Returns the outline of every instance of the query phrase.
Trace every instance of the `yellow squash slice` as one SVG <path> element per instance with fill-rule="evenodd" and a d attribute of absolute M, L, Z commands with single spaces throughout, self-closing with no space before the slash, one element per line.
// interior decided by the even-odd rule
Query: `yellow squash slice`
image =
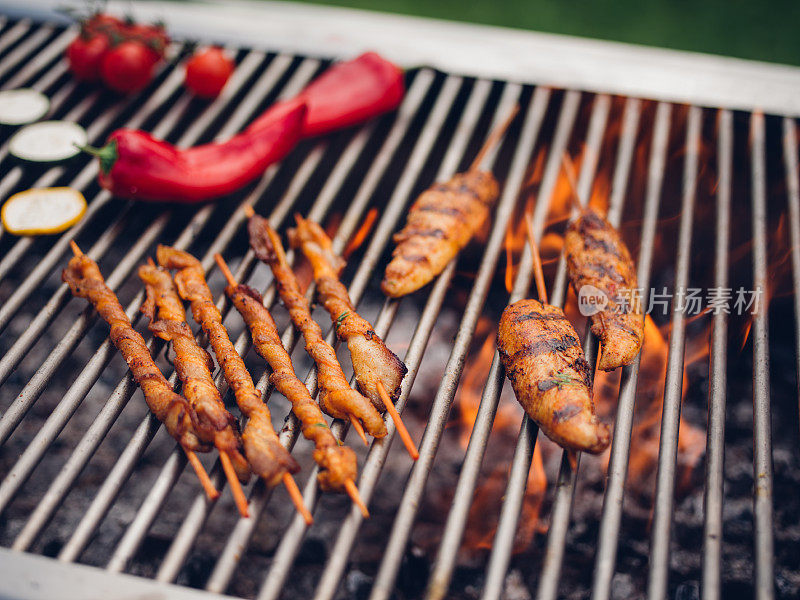
<path fill-rule="evenodd" d="M 18 193 L 10 197 L 3 206 L 0 215 L 3 226 L 8 232 L 17 235 L 39 235 L 59 233 L 69 228 L 82 218 L 86 209 L 86 200 L 80 192 L 68 187 L 55 187 L 53 188 L 37 188 Z"/>

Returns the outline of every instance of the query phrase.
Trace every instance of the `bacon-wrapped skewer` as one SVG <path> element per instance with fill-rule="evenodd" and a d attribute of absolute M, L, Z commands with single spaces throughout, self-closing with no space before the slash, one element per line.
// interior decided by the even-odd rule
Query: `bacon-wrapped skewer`
<path fill-rule="evenodd" d="M 208 337 L 228 384 L 233 391 L 239 408 L 248 420 L 241 435 L 247 459 L 253 471 L 265 481 L 268 486 L 273 486 L 282 480 L 299 510 L 309 524 L 313 522 L 313 518 L 305 506 L 296 483 L 290 475 L 300 470 L 299 465 L 281 444 L 272 424 L 270 412 L 254 385 L 246 366 L 234 347 L 222 322 L 222 316 L 213 301 L 213 297 L 205 279 L 204 271 L 199 261 L 189 253 L 159 244 L 157 251 L 157 261 L 164 268 L 177 270 L 174 280 L 180 297 L 190 303 L 194 320 L 199 323 Z"/>
<path fill-rule="evenodd" d="M 586 286 L 590 286 L 603 293 L 607 301 L 603 309 L 591 315 L 591 331 L 600 341 L 600 352 L 597 367 L 604 371 L 610 371 L 632 363 L 640 351 L 644 340 L 644 316 L 639 296 L 636 290 L 638 285 L 635 267 L 628 248 L 619 233 L 600 213 L 590 206 L 582 206 L 577 196 L 574 170 L 570 159 L 565 155 L 562 160 L 572 188 L 572 197 L 579 215 L 568 225 L 565 236 L 565 253 L 569 275 L 575 293 L 579 295 Z"/>
<path fill-rule="evenodd" d="M 208 451 L 211 447 L 205 440 L 210 439 L 211 434 L 197 416 L 191 403 L 174 391 L 153 360 L 142 336 L 135 330 L 113 291 L 107 287 L 97 264 L 89 257 L 83 254 L 75 242 L 70 241 L 74 255 L 62 273 L 62 280 L 67 283 L 73 295 L 88 300 L 110 327 L 110 339 L 123 356 L 136 381 L 143 391 L 146 403 L 155 416 L 162 422 L 170 435 L 175 438 L 186 454 L 209 498 L 215 499 L 218 494 L 194 451 Z"/>
<path fill-rule="evenodd" d="M 205 440 L 218 448 L 222 465 L 240 513 L 244 517 L 248 516 L 247 500 L 240 483 L 249 479 L 250 471 L 247 461 L 240 451 L 241 441 L 235 428 L 236 420 L 226 409 L 211 375 L 214 364 L 209 354 L 197 342 L 186 320 L 185 310 L 169 273 L 151 261 L 139 268 L 138 275 L 145 284 L 147 297 L 140 311 L 150 319 L 149 329 L 155 336 L 172 343 L 175 354 L 174 367 L 183 385 L 183 394 L 189 401 L 203 426 L 202 431 L 210 433 L 210 438 Z"/>
<path fill-rule="evenodd" d="M 351 357 L 357 383 L 361 392 L 370 399 L 380 412 L 388 411 L 412 459 L 416 460 L 419 454 L 394 405 L 401 392 L 401 383 L 408 370 L 403 362 L 388 348 L 369 323 L 357 313 L 346 288 L 338 278 L 346 263 L 344 259 L 334 253 L 331 240 L 319 224 L 296 215 L 297 228 L 288 231 L 291 246 L 300 248 L 311 264 L 317 288 L 317 297 L 331 317 L 338 338 L 347 344 Z"/>
<path fill-rule="evenodd" d="M 387 431 L 381 415 L 369 399 L 350 387 L 338 361 L 334 349 L 324 340 L 320 326 L 312 319 L 309 302 L 301 291 L 293 271 L 289 265 L 279 236 L 266 219 L 254 214 L 250 207 L 248 227 L 251 247 L 257 257 L 271 267 L 280 297 L 289 311 L 292 321 L 304 336 L 306 350 L 316 363 L 318 371 L 319 402 L 323 411 L 335 418 L 350 420 L 358 431 L 361 421 L 365 430 L 374 437 L 384 437 Z"/>
<path fill-rule="evenodd" d="M 421 288 L 443 271 L 448 264 L 472 238 L 488 218 L 491 208 L 499 196 L 499 187 L 491 172 L 479 170 L 479 166 L 488 150 L 499 142 L 516 114 L 519 107 L 515 107 L 509 116 L 489 137 L 467 172 L 454 175 L 450 180 L 435 184 L 419 196 L 409 210 L 405 227 L 393 237 L 397 245 L 392 254 L 392 259 L 386 268 L 381 288 L 388 297 L 397 298 L 411 293 Z"/>
<path fill-rule="evenodd" d="M 270 366 L 272 370 L 269 380 L 292 404 L 293 411 L 301 423 L 303 435 L 315 445 L 313 457 L 319 468 L 318 480 L 322 489 L 348 493 L 366 518 L 369 514 L 354 483 L 357 473 L 356 456 L 352 449 L 340 445 L 328 426 L 321 411 L 306 387 L 296 376 L 291 358 L 282 343 L 272 316 L 263 304 L 263 299 L 257 291 L 245 285 L 238 284 L 221 255 L 217 254 L 215 259 L 229 284 L 225 292 L 243 318 L 250 330 L 255 350 Z"/>

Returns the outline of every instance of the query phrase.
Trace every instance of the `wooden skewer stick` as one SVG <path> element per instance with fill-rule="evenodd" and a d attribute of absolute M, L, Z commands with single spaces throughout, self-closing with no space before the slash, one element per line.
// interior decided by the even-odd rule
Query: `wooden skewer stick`
<path fill-rule="evenodd" d="M 507 129 L 516 116 L 519 110 L 519 105 L 515 105 L 504 121 L 496 128 L 490 134 L 483 146 L 479 151 L 469 168 L 469 172 L 477 170 L 488 152 L 501 140 Z"/>
<path fill-rule="evenodd" d="M 248 518 L 249 515 L 247 499 L 229 456 L 223 449 L 218 448 L 219 452 L 220 461 L 227 480 L 229 484 L 235 503 L 240 514 L 244 518 Z M 149 266 L 155 266 L 155 263 L 151 257 L 147 258 Z"/>
<path fill-rule="evenodd" d="M 547 296 L 547 292 L 545 284 L 542 265 L 538 247 L 536 243 L 532 220 L 530 215 L 526 213 L 525 218 L 527 229 L 527 235 L 531 250 L 533 261 L 534 274 L 539 300 L 543 303 L 548 303 Z"/>
<path fill-rule="evenodd" d="M 351 414 L 349 416 L 351 424 L 363 442 L 365 446 L 369 445 L 365 432 L 361 424 L 358 419 Z"/>
<path fill-rule="evenodd" d="M 573 207 L 578 213 L 582 212 L 585 208 L 584 203 L 578 194 L 578 190 L 577 179 L 573 162 L 566 151 L 562 157 L 562 165 L 567 176 L 570 187 L 570 200 Z"/>
<path fill-rule="evenodd" d="M 353 501 L 360 509 L 365 518 L 370 517 L 367 509 L 361 498 L 357 488 L 352 480 L 348 479 L 345 483 L 346 491 Z M 215 260 L 230 286 L 237 286 L 236 280 L 225 261 L 220 254 L 215 254 Z M 311 514 L 306 510 L 304 516 Z M 295 488 L 294 479 L 290 479 Z M 305 521 L 310 525 L 309 520 Z M 231 466 L 231 472 L 234 473 Z"/>
<path fill-rule="evenodd" d="M 361 513 L 364 518 L 369 518 L 369 512 L 367 507 L 361 498 L 358 489 L 352 479 L 347 479 L 345 482 L 345 487 L 348 494 L 351 498 L 354 504 L 359 508 Z"/>
<path fill-rule="evenodd" d="M 227 480 L 229 484 L 235 503 L 240 514 L 244 519 L 249 517 L 248 503 L 247 499 L 229 456 L 224 450 L 218 448 L 220 461 Z M 146 260 L 150 266 L 156 266 L 151 256 Z M 202 467 L 199 461 L 195 462 L 190 459 L 196 471 L 198 466 Z M 204 477 L 199 475 L 202 484 L 204 478 L 208 478 L 203 470 Z"/>
<path fill-rule="evenodd" d="M 305 505 L 299 489 L 296 483 L 289 473 L 284 473 L 283 478 L 283 482 L 290 496 L 298 511 L 303 517 L 307 525 L 313 524 L 313 517 Z M 215 256 L 215 260 L 226 279 L 229 285 L 234 286 L 238 285 L 236 280 L 227 264 L 218 252 Z M 243 492 L 241 497 L 244 498 Z"/>
<path fill-rule="evenodd" d="M 411 458 L 416 461 L 419 457 L 419 452 L 400 416 L 394 404 L 388 394 L 382 381 L 378 380 L 377 385 L 378 391 L 389 414 L 394 422 L 396 429 L 402 440 Z"/>
<path fill-rule="evenodd" d="M 313 525 L 313 516 L 305 505 L 302 495 L 293 477 L 286 471 L 283 475 L 283 482 L 287 490 L 292 501 L 308 526 Z"/>
<path fill-rule="evenodd" d="M 198 457 L 194 451 L 184 448 L 184 451 L 200 482 L 209 500 L 214 500 L 219 497 L 219 493 L 214 486 Z"/>
<path fill-rule="evenodd" d="M 221 464 L 229 484 L 235 503 L 240 514 L 244 519 L 249 517 L 248 501 L 228 454 L 224 451 L 220 449 L 219 454 Z"/>
<path fill-rule="evenodd" d="M 222 257 L 218 252 L 214 257 L 216 262 L 222 273 L 226 279 L 227 283 L 231 286 L 237 286 L 238 284 L 234 276 L 229 267 Z"/>
<path fill-rule="evenodd" d="M 193 468 L 207 496 L 210 500 L 214 500 L 219 497 L 219 493 L 214 486 L 210 478 L 199 459 L 194 451 L 184 447 L 183 449 L 189 462 Z M 84 256 L 82 251 L 74 240 L 70 240 L 70 246 L 75 256 Z"/>

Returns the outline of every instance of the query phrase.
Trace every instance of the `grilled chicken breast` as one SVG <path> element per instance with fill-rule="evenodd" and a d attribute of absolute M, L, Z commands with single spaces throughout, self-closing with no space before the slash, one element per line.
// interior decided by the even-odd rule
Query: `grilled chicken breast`
<path fill-rule="evenodd" d="M 381 285 L 383 291 L 388 296 L 397 298 L 418 290 L 438 275 L 475 234 L 487 219 L 491 208 L 497 199 L 499 192 L 498 184 L 490 172 L 474 170 L 458 174 L 446 182 L 436 184 L 421 194 L 409 211 L 406 226 L 393 237 L 397 244 Z"/>
<path fill-rule="evenodd" d="M 592 376 L 577 334 L 560 308 L 531 299 L 523 299 L 505 308 L 500 321 L 497 343 L 500 356 L 517 398 L 526 412 L 549 438 L 566 449 L 597 454 L 606 449 L 610 439 L 609 428 L 598 420 L 592 398 Z"/>
<path fill-rule="evenodd" d="M 589 207 L 584 209 L 578 218 L 571 222 L 566 231 L 565 247 L 568 269 L 573 288 L 580 298 L 583 286 L 592 286 L 604 294 L 609 300 L 603 309 L 591 316 L 591 330 L 600 340 L 601 348 L 597 367 L 602 370 L 610 371 L 622 366 L 631 364 L 640 351 L 644 338 L 644 317 L 637 290 L 637 279 L 634 265 L 627 247 L 617 231 L 609 222 L 593 209 Z"/>

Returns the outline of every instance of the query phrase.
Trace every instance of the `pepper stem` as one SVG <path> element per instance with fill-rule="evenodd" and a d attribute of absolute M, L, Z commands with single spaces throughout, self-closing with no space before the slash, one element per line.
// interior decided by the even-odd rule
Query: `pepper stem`
<path fill-rule="evenodd" d="M 100 162 L 100 169 L 104 175 L 108 175 L 118 158 L 117 141 L 113 140 L 101 148 L 94 147 L 89 145 L 76 145 L 80 150 L 98 158 Z"/>

